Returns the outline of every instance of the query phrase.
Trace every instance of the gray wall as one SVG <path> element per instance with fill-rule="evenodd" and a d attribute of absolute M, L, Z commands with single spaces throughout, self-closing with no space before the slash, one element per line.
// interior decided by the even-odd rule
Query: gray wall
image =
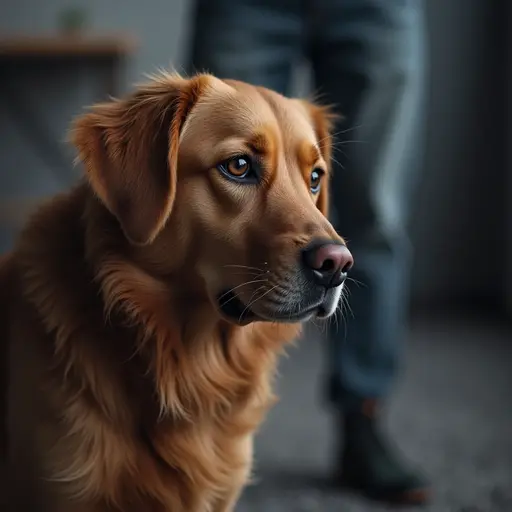
<path fill-rule="evenodd" d="M 416 268 L 414 287 L 416 294 L 423 298 L 439 299 L 462 298 L 486 298 L 501 295 L 504 275 L 504 197 L 505 171 L 502 142 L 503 80 L 499 75 L 502 64 L 499 53 L 503 51 L 497 7 L 501 1 L 479 0 L 428 0 L 428 20 L 430 28 L 431 71 L 427 136 L 427 148 L 423 178 L 412 228 L 412 234 L 416 249 Z"/>
<path fill-rule="evenodd" d="M 431 66 L 426 159 L 411 231 L 416 248 L 416 260 L 413 284 L 416 298 L 429 301 L 465 297 L 488 297 L 500 295 L 504 275 L 503 252 L 504 214 L 503 195 L 504 179 L 501 142 L 495 131 L 500 112 L 501 91 L 495 90 L 496 66 L 491 56 L 495 52 L 494 3 L 489 0 L 464 0 L 461 12 L 461 0 L 427 0 L 431 38 Z M 187 20 L 191 5 L 187 0 L 153 0 L 143 5 L 140 0 L 89 0 L 80 3 L 87 5 L 92 27 L 98 31 L 129 31 L 138 36 L 141 46 L 125 71 L 129 82 L 139 80 L 144 72 L 154 71 L 157 66 L 174 65 L 179 71 L 188 37 Z M 73 76 L 62 73 L 50 80 L 44 72 L 35 77 L 19 75 L 10 77 L 50 123 L 49 131 L 57 139 L 62 139 L 70 119 L 82 106 L 93 101 L 98 90 L 97 77 L 90 69 L 82 69 Z M 56 191 L 64 185 L 34 152 L 28 150 L 23 136 L 8 118 L 2 115 L 0 121 L 0 201 L 8 195 L 31 195 Z M 70 4 L 69 0 L 3 0 L 0 33 L 38 33 L 55 29 L 59 9 Z"/>
<path fill-rule="evenodd" d="M 506 32 L 507 36 L 504 45 L 507 49 L 504 61 L 505 63 L 505 70 L 504 83 L 506 94 L 506 127 L 503 142 L 504 146 L 507 150 L 506 155 L 507 159 L 505 169 L 506 175 L 508 176 L 507 183 L 505 190 L 505 200 L 508 207 L 504 235 L 507 242 L 506 261 L 506 287 L 505 291 L 508 316 L 512 319 L 512 143 L 512 70 L 512 33 L 508 29 Z M 512 5 L 509 1 L 505 7 L 503 15 L 504 24 L 507 28 L 512 26 Z"/>

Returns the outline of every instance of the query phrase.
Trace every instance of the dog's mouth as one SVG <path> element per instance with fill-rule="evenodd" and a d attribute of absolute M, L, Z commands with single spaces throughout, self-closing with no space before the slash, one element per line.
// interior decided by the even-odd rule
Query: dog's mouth
<path fill-rule="evenodd" d="M 231 291 L 223 292 L 218 296 L 217 301 L 220 310 L 227 318 L 235 323 L 242 325 L 245 325 L 258 319 L 257 315 L 255 315 L 253 311 L 242 302 L 235 293 Z"/>
<path fill-rule="evenodd" d="M 218 306 L 223 315 L 232 322 L 241 325 L 246 325 L 255 321 L 280 322 L 285 322 L 289 323 L 306 321 L 314 317 L 321 319 L 327 318 L 329 315 L 325 307 L 322 302 L 301 310 L 287 312 L 281 311 L 279 315 L 275 314 L 269 315 L 256 314 L 252 309 L 244 304 L 234 292 L 230 291 L 226 291 L 218 296 L 217 300 Z"/>

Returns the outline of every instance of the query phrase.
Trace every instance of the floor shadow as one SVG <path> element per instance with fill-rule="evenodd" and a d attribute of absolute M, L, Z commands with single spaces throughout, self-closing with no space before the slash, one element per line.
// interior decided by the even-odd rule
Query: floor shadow
<path fill-rule="evenodd" d="M 287 492 L 296 491 L 304 491 L 331 492 L 336 491 L 337 487 L 333 478 L 326 474 L 320 474 L 317 472 L 309 472 L 302 469 L 292 470 L 288 469 L 272 470 L 261 468 L 254 479 L 252 485 L 248 486 L 246 493 L 256 492 L 260 493 L 264 490 L 278 490 Z"/>

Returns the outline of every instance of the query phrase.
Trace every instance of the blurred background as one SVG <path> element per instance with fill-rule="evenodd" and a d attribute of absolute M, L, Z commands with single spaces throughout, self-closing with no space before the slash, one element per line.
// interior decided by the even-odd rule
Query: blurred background
<path fill-rule="evenodd" d="M 512 334 L 512 157 L 510 140 L 512 124 L 510 73 L 512 69 L 512 5 L 505 0 L 429 0 L 426 4 L 429 39 L 428 107 L 421 181 L 409 231 L 415 248 L 411 308 L 411 322 L 406 349 L 407 362 L 392 401 L 387 425 L 410 458 L 421 465 L 433 483 L 434 498 L 428 510 L 470 512 L 512 511 Z M 27 213 L 40 199 L 69 187 L 78 177 L 81 169 L 72 167 L 74 153 L 64 140 L 71 119 L 87 105 L 111 95 L 119 95 L 159 67 L 182 69 L 189 50 L 192 0 L 86 0 L 0 0 L 0 252 L 8 251 Z M 339 511 L 389 510 L 349 494 L 333 490 L 323 483 L 331 468 L 332 425 L 320 395 L 324 353 L 313 331 L 284 359 L 278 384 L 281 400 L 257 440 L 257 484 L 246 491 L 238 511 Z M 296 94 L 307 93 L 310 84 L 308 62 L 298 62 L 295 77 Z"/>

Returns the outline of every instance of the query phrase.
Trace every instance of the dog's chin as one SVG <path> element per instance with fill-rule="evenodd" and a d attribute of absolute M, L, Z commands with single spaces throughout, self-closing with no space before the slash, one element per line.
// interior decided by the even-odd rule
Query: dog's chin
<path fill-rule="evenodd" d="M 239 325 L 247 325 L 255 321 L 282 323 L 298 323 L 305 322 L 314 318 L 320 320 L 329 318 L 334 312 L 336 308 L 336 304 L 331 304 L 332 301 L 325 297 L 309 307 L 300 310 L 288 311 L 280 310 L 279 312 L 255 311 L 246 305 L 232 292 L 227 291 L 218 296 L 217 301 L 218 308 L 224 318 L 232 323 Z"/>

